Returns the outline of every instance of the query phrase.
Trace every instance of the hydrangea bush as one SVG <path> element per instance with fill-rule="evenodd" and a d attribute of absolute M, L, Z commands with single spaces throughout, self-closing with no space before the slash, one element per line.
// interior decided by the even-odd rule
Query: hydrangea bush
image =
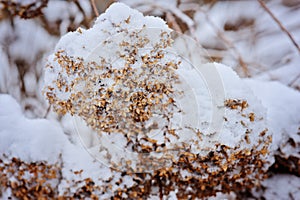
<path fill-rule="evenodd" d="M 55 111 L 60 114 L 70 113 L 75 119 L 75 126 L 87 126 L 97 138 L 93 146 L 83 143 L 91 155 L 108 166 L 131 177 L 135 184 L 130 188 L 120 188 L 113 195 L 122 198 L 133 198 L 152 195 L 158 192 L 161 198 L 175 193 L 178 198 L 190 198 L 214 196 L 217 192 L 228 193 L 233 190 L 246 190 L 258 185 L 265 176 L 265 171 L 272 162 L 269 155 L 272 137 L 266 126 L 265 109 L 242 80 L 229 68 L 220 64 L 207 62 L 195 47 L 192 40 L 174 33 L 161 18 L 145 16 L 121 3 L 115 3 L 103 14 L 99 16 L 92 28 L 85 30 L 80 28 L 63 36 L 57 45 L 54 53 L 49 57 L 45 72 L 45 83 L 44 94 Z M 84 133 L 79 131 L 80 137 L 89 137 Z"/>

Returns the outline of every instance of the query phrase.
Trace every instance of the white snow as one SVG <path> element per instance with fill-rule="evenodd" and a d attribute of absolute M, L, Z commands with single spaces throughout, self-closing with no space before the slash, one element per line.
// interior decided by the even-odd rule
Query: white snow
<path fill-rule="evenodd" d="M 291 138 L 295 141 L 300 141 L 299 131 L 300 117 L 300 93 L 278 82 L 269 82 L 247 79 L 245 81 L 249 87 L 253 90 L 254 94 L 261 100 L 263 105 L 267 108 L 267 115 L 268 127 L 273 134 L 274 151 L 280 147 L 281 151 L 287 156 L 291 155 L 299 157 L 299 146 L 297 150 L 292 148 L 288 149 L 289 145 L 285 146 L 289 138 Z"/>
<path fill-rule="evenodd" d="M 10 95 L 0 94 L 0 103 L 1 107 L 0 112 L 0 149 L 1 155 L 4 154 L 10 158 L 14 156 L 28 162 L 33 162 L 42 160 L 46 160 L 50 163 L 55 163 L 64 146 L 66 139 L 60 127 L 44 119 L 28 119 L 22 114 L 20 106 Z"/>
<path fill-rule="evenodd" d="M 189 71 L 184 68 L 179 69 L 180 73 L 193 88 L 197 83 L 199 87 L 192 90 L 186 90 L 186 98 L 182 101 L 184 109 L 197 114 L 184 118 L 184 123 L 191 124 L 196 119 L 204 123 L 197 124 L 197 128 L 203 129 L 203 140 L 191 145 L 195 152 L 202 148 L 212 148 L 217 142 L 233 147 L 250 148 L 258 142 L 258 134 L 266 128 L 273 136 L 272 153 L 267 159 L 273 163 L 273 154 L 281 154 L 286 157 L 291 156 L 299 157 L 300 97 L 300 92 L 291 88 L 300 85 L 299 55 L 286 35 L 282 32 L 278 33 L 279 28 L 261 8 L 257 2 L 245 1 L 243 2 L 218 2 L 214 7 L 202 6 L 193 17 L 197 38 L 202 45 L 212 48 L 228 49 L 229 54 L 225 54 L 222 63 L 231 67 L 216 63 L 204 64 L 204 60 L 200 61 L 195 49 L 191 50 L 194 44 L 187 42 L 190 47 L 174 47 L 181 55 L 188 56 L 189 51 L 195 52 L 187 58 L 193 61 L 194 67 Z M 14 19 L 14 30 L 8 20 L 0 20 L 0 92 L 0 159 L 17 157 L 27 162 L 45 161 L 49 163 L 63 162 L 63 180 L 59 186 L 60 193 L 70 186 L 70 180 L 80 180 L 90 177 L 99 185 L 112 178 L 116 181 L 121 173 L 113 171 L 90 155 L 81 142 L 74 127 L 87 134 L 84 143 L 91 147 L 97 145 L 98 139 L 93 132 L 84 125 L 77 125 L 68 114 L 60 118 L 50 111 L 47 118 L 28 119 L 40 116 L 46 112 L 41 99 L 40 88 L 42 87 L 40 74 L 44 61 L 36 61 L 36 57 L 47 55 L 57 41 L 56 37 L 50 35 L 35 21 Z M 109 38 L 119 40 L 126 36 L 122 31 L 126 30 L 141 29 L 144 25 L 149 28 L 171 31 L 163 20 L 156 17 L 146 16 L 120 3 L 116 3 L 97 19 L 92 28 L 68 33 L 62 37 L 55 48 L 55 52 L 64 49 L 68 56 L 87 58 L 91 60 L 100 55 L 111 60 L 116 59 L 109 54 L 117 49 L 112 45 L 103 45 L 102 42 Z M 267 188 L 263 195 L 267 199 L 298 199 L 300 184 L 299 177 L 289 175 L 275 175 L 262 183 Z M 46 19 L 51 23 L 61 20 L 60 34 L 65 34 L 71 21 L 69 17 L 75 17 L 74 22 L 76 27 L 84 17 L 74 4 L 63 1 L 49 1 L 48 7 L 44 9 Z M 276 0 L 267 4 L 289 29 L 299 44 L 300 40 L 297 20 L 299 9 L 292 10 L 287 6 L 280 6 Z M 155 8 L 154 14 L 162 15 L 164 9 L 176 8 L 175 1 L 149 1 L 130 1 L 123 1 L 146 13 Z M 236 31 L 227 31 L 223 33 L 229 44 L 219 40 L 216 30 L 222 31 L 226 23 L 234 23 L 243 18 L 256 20 L 253 25 Z M 30 66 L 36 66 L 36 71 L 30 69 L 24 76 L 25 97 L 20 91 L 19 75 L 16 64 L 8 59 L 25 61 Z M 242 112 L 222 108 L 225 99 L 238 99 L 247 100 L 249 107 Z M 247 63 L 252 79 L 239 78 L 238 74 L 244 76 L 240 69 L 235 49 Z M 45 73 L 45 84 L 52 85 L 60 69 L 58 64 L 54 64 L 54 70 L 47 69 Z M 173 137 L 172 142 L 183 142 L 191 143 L 196 138 L 191 134 L 183 135 L 180 141 Z M 88 1 L 81 0 L 80 3 L 87 14 L 91 14 L 91 8 Z M 246 129 L 252 130 L 249 145 L 242 140 Z M 134 183 L 129 175 L 120 187 L 130 186 Z M 57 90 L 58 97 L 66 100 L 71 93 L 61 93 Z M 246 115 L 255 112 L 255 122 L 250 122 Z M 218 194 L 217 198 L 235 198 L 235 194 L 226 195 Z M 24 111 L 26 106 L 35 107 L 35 115 L 30 111 Z M 297 143 L 295 148 L 287 142 L 290 137 Z M 229 122 L 212 121 L 226 116 Z M 101 198 L 109 198 L 116 186 Z M 213 90 L 220 82 L 223 92 Z M 175 121 L 182 116 L 175 116 L 173 122 L 174 127 L 179 126 Z M 176 198 L 175 192 L 171 192 L 169 199 Z M 47 62 L 55 63 L 51 54 Z M 82 170 L 81 177 L 72 172 Z M 22 4 L 34 2 L 36 0 L 25 0 Z M 116 140 L 120 137 L 115 135 L 108 138 Z M 153 37 L 153 45 L 160 37 Z M 105 47 L 105 52 L 94 53 Z M 198 109 L 193 106 L 196 100 Z M 62 74 L 68 80 L 67 74 Z M 246 126 L 240 123 L 242 119 Z M 128 19 L 130 23 L 123 23 Z M 254 34 L 258 38 L 251 38 Z M 159 197 L 152 195 L 153 199 Z M 175 59 L 171 56 L 167 59 Z M 146 34 L 154 33 L 150 31 Z"/>
<path fill-rule="evenodd" d="M 280 174 L 279 175 L 275 175 L 265 181 L 264 180 L 263 186 L 266 187 L 265 192 L 263 196 L 266 199 L 298 199 L 300 195 L 300 182 L 299 180 L 300 178 L 292 175 L 288 175 Z"/>
<path fill-rule="evenodd" d="M 62 183 L 59 185 L 60 191 L 65 191 L 65 189 L 70 187 L 70 184 L 66 181 L 81 180 L 85 178 L 93 177 L 96 184 L 100 184 L 105 180 L 112 176 L 110 169 L 95 161 L 80 144 L 76 145 L 71 144 L 59 124 L 45 119 L 27 119 L 22 113 L 20 106 L 11 96 L 4 94 L 0 94 L 0 103 L 1 107 L 0 112 L 0 147 L 1 159 L 9 159 L 16 157 L 25 162 L 31 163 L 29 162 L 45 161 L 49 164 L 62 163 Z M 83 170 L 81 176 L 77 176 L 72 172 Z M 101 176 L 101 180 L 97 179 Z M 130 183 L 130 179 L 126 182 Z"/>
<path fill-rule="evenodd" d="M 20 3 L 23 5 L 26 5 L 38 2 L 38 0 L 12 0 L 13 2 Z"/>
<path fill-rule="evenodd" d="M 169 62 L 177 63 L 175 55 L 182 56 L 183 62 L 176 73 L 184 83 L 176 85 L 175 92 L 180 89 L 184 92 L 182 96 L 173 96 L 182 111 L 173 117 L 170 116 L 169 122 L 160 122 L 166 125 L 159 125 L 163 127 L 168 124 L 173 128 L 178 129 L 178 138 L 172 138 L 169 142 L 165 142 L 169 149 L 177 148 L 182 144 L 190 144 L 193 152 L 205 155 L 216 148 L 215 144 L 223 144 L 231 148 L 252 149 L 262 139 L 258 135 L 267 128 L 264 108 L 256 97 L 231 68 L 216 63 L 204 65 L 196 62 L 198 55 L 192 52 L 200 52 L 196 49 L 184 48 L 185 37 L 174 39 L 176 45 L 167 48 L 159 47 L 165 54 L 160 61 L 162 66 Z M 145 17 L 140 13 L 121 3 L 115 3 L 97 19 L 94 26 L 90 29 L 67 33 L 57 44 L 55 53 L 48 58 L 48 66 L 45 71 L 45 90 L 54 94 L 59 101 L 70 101 L 77 115 L 79 114 L 81 98 L 74 101 L 70 97 L 78 93 L 87 94 L 85 86 L 93 84 L 92 77 L 103 72 L 99 70 L 90 71 L 83 79 L 78 79 L 81 71 L 69 75 L 56 57 L 56 52 L 62 50 L 67 57 L 77 62 L 74 58 L 81 57 L 85 63 L 93 61 L 101 65 L 100 58 L 109 64 L 112 63 L 112 69 L 118 69 L 118 65 L 122 66 L 122 58 L 117 56 L 131 52 L 139 42 L 130 37 L 138 30 L 140 38 L 145 37 L 150 41 L 142 49 L 135 58 L 136 62 L 131 67 L 143 70 L 140 55 L 151 55 L 150 50 L 155 48 L 159 42 L 166 40 L 159 35 L 163 31 L 170 32 L 170 30 L 161 19 L 152 17 Z M 94 135 L 78 130 L 91 154 L 101 161 L 105 160 L 107 150 L 112 158 L 105 162 L 108 166 L 111 159 L 117 163 L 138 161 L 137 155 L 131 153 L 130 146 L 126 147 L 127 141 L 124 134 L 110 133 L 101 133 L 96 143 Z M 247 102 L 250 106 L 241 111 L 224 108 L 224 100 L 234 99 Z M 154 134 L 147 134 L 138 136 L 139 138 L 146 137 L 157 140 L 160 144 L 164 142 L 163 131 L 159 131 Z M 69 88 L 67 92 L 56 84 L 56 80 L 65 82 Z M 193 130 L 200 130 L 203 135 L 201 141 L 197 135 L 185 127 L 189 127 Z M 115 84 L 113 78 L 102 88 L 108 88 Z M 252 112 L 256 115 L 254 122 L 249 122 L 249 116 Z M 158 81 L 167 81 L 168 71 L 165 76 L 161 75 Z M 124 49 L 121 45 L 123 41 L 127 41 L 131 44 Z M 245 142 L 245 135 L 250 129 L 249 142 Z M 90 96 L 86 103 L 92 105 L 94 96 Z M 193 61 L 192 65 L 187 64 L 183 59 L 189 59 Z M 127 132 L 133 132 L 131 128 L 123 127 Z M 76 121 L 77 128 L 81 129 L 78 121 Z M 149 122 L 156 121 L 154 116 Z M 99 152 L 99 146 L 105 150 Z M 100 90 L 96 85 L 94 91 Z M 223 94 L 217 93 L 224 89 Z M 206 70 L 212 70 L 209 75 Z M 191 57 L 185 58 L 188 53 Z M 214 79 L 212 84 L 210 77 Z M 96 145 L 87 141 L 93 141 Z M 223 122 L 225 117 L 227 121 Z"/>
<path fill-rule="evenodd" d="M 44 115 L 45 111 L 43 105 L 43 101 L 40 94 L 40 90 L 37 86 L 43 81 L 40 77 L 42 73 L 42 67 L 44 64 L 44 56 L 47 56 L 47 52 L 54 47 L 56 41 L 57 43 L 57 38 L 48 34 L 47 31 L 40 26 L 34 21 L 20 19 L 16 18 L 14 21 L 14 27 L 7 21 L 0 21 L 0 54 L 0 61 L 1 65 L 0 70 L 0 86 L 1 92 L 10 94 L 19 102 L 21 102 L 22 110 L 26 110 L 29 106 L 32 109 L 24 114 L 27 116 L 35 117 Z M 27 95 L 22 94 L 22 86 L 25 91 L 24 91 Z M 23 83 L 19 82 L 22 77 L 23 79 Z M 33 102 L 32 99 L 36 99 Z"/>

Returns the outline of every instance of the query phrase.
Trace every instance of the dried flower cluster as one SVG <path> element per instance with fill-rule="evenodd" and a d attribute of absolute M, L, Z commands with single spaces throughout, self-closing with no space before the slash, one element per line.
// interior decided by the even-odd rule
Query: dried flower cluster
<path fill-rule="evenodd" d="M 78 115 L 84 119 L 90 127 L 98 131 L 111 132 L 123 132 L 130 129 L 140 133 L 144 127 L 143 123 L 156 114 L 165 116 L 174 111 L 174 95 L 173 86 L 176 81 L 179 81 L 174 71 L 178 67 L 178 63 L 168 62 L 161 61 L 164 56 L 163 47 L 159 46 L 155 49 L 151 50 L 150 54 L 138 55 L 138 49 L 145 47 L 141 44 L 132 48 L 128 42 L 122 41 L 121 48 L 130 51 L 127 55 L 119 55 L 125 62 L 123 66 L 119 67 L 108 63 L 103 58 L 100 65 L 94 62 L 90 63 L 85 63 L 83 58 L 74 59 L 69 57 L 65 51 L 58 51 L 55 55 L 55 60 L 60 66 L 62 71 L 58 73 L 58 78 L 55 82 L 56 90 L 54 87 L 48 86 L 46 94 L 49 101 L 57 112 L 63 114 L 69 113 Z M 56 96 L 56 93 L 71 92 L 69 99 L 61 99 Z M 132 66 L 139 60 L 143 61 L 139 69 Z M 139 38 L 139 42 L 143 41 L 147 41 L 147 38 Z M 70 81 L 69 77 L 77 77 Z M 135 34 L 130 37 L 139 37 Z M 84 85 L 82 90 L 77 90 Z M 162 32 L 162 36 L 168 33 Z M 50 69 L 54 66 L 48 65 Z M 64 72 L 67 76 L 63 77 Z"/>
<path fill-rule="evenodd" d="M 56 50 L 55 54 L 50 57 L 46 70 L 46 80 L 45 95 L 56 112 L 63 114 L 69 113 L 81 117 L 86 123 L 90 127 L 99 134 L 100 142 L 105 137 L 109 139 L 107 144 L 100 143 L 99 154 L 104 155 L 109 162 L 110 166 L 119 169 L 125 166 L 126 174 L 130 176 L 135 183 L 131 188 L 123 187 L 114 192 L 114 196 L 120 198 L 140 198 L 159 193 L 161 198 L 175 191 L 178 198 L 198 198 L 212 196 L 219 192 L 227 193 L 233 190 L 243 190 L 259 185 L 259 181 L 265 177 L 264 171 L 269 164 L 266 159 L 272 139 L 265 126 L 264 117 L 260 110 L 261 106 L 253 96 L 248 99 L 225 99 L 224 104 L 217 106 L 225 108 L 224 119 L 224 129 L 213 133 L 204 133 L 207 121 L 201 121 L 199 126 L 186 126 L 179 116 L 188 116 L 192 114 L 181 108 L 181 100 L 187 96 L 183 86 L 184 82 L 180 73 L 188 68 L 183 63 L 180 57 L 171 52 L 173 42 L 170 31 L 161 20 L 146 18 L 122 4 L 114 4 L 105 14 L 99 17 L 94 28 L 87 30 L 79 29 L 61 41 Z M 123 9 L 122 17 L 114 19 L 115 13 Z M 206 98 L 205 94 L 200 91 L 199 96 L 204 102 Z M 157 24 L 158 29 L 151 29 L 155 20 Z M 71 40 L 78 46 L 65 42 Z M 98 41 L 97 45 L 91 45 L 92 41 Z M 116 150 L 116 144 L 121 151 Z M 137 26 L 141 28 L 132 29 Z M 78 39 L 78 43 L 73 41 Z M 147 23 L 152 25 L 148 27 Z"/>
<path fill-rule="evenodd" d="M 0 192 L 9 188 L 11 188 L 12 196 L 21 199 L 46 199 L 50 197 L 54 198 L 57 192 L 55 187 L 57 183 L 57 180 L 59 175 L 58 171 L 58 166 L 52 165 L 48 165 L 42 162 L 36 163 L 26 163 L 16 158 L 12 158 L 9 162 L 5 162 L 0 159 L 0 182 L 1 188 Z"/>
<path fill-rule="evenodd" d="M 259 157 L 262 153 L 266 155 L 266 151 L 238 151 L 234 154 L 229 155 L 225 152 L 231 151 L 227 147 L 220 145 L 216 151 L 212 151 L 206 156 L 200 157 L 196 154 L 189 153 L 187 152 L 182 155 L 179 160 L 173 163 L 172 167 L 168 168 L 164 168 L 156 171 L 152 174 L 150 176 L 146 174 L 134 174 L 133 176 L 136 183 L 134 187 L 117 192 L 117 197 L 121 198 L 128 195 L 131 198 L 140 198 L 154 194 L 157 190 L 161 198 L 168 196 L 172 192 L 177 191 L 175 196 L 179 199 L 194 199 L 215 196 L 217 192 L 228 193 L 232 191 L 242 192 L 250 189 L 254 187 L 258 187 L 261 180 L 267 177 L 264 170 L 265 161 L 261 160 Z M 234 171 L 239 168 L 241 172 L 231 175 L 230 172 Z"/>
<path fill-rule="evenodd" d="M 2 10 L 8 12 L 10 15 L 15 16 L 20 16 L 21 18 L 28 19 L 36 17 L 42 15 L 42 9 L 47 6 L 48 2 L 48 0 L 42 0 L 34 1 L 31 3 L 25 4 L 20 1 L 15 2 L 14 0 L 1 0 L 0 2 L 3 6 Z"/>
<path fill-rule="evenodd" d="M 267 152 L 245 151 L 238 151 L 234 154 L 229 155 L 226 153 L 231 150 L 227 147 L 222 145 L 217 147 L 217 151 L 211 151 L 208 155 L 203 157 L 191 153 L 187 153 L 182 154 L 179 160 L 174 162 L 172 167 L 159 169 L 150 174 L 148 173 L 136 173 L 122 172 L 118 181 L 113 181 L 113 178 L 106 180 L 104 185 L 98 185 L 90 178 L 80 179 L 80 176 L 83 171 L 75 171 L 74 174 L 79 177 L 79 180 L 67 180 L 63 179 L 60 164 L 52 165 L 42 162 L 27 163 L 16 158 L 12 158 L 9 162 L 0 160 L 0 184 L 2 189 L 0 194 L 10 188 L 12 192 L 11 196 L 22 199 L 81 199 L 86 198 L 97 199 L 106 193 L 111 193 L 113 199 L 142 199 L 157 194 L 162 198 L 170 195 L 170 193 L 176 191 L 176 197 L 179 199 L 192 199 L 213 196 L 218 192 L 227 193 L 231 191 L 236 191 L 241 192 L 259 185 L 259 180 L 267 177 L 262 169 L 265 162 L 259 158 L 259 154 L 264 154 Z M 123 180 L 126 176 L 130 176 L 135 184 L 129 187 L 121 187 Z M 63 181 L 68 182 L 68 187 L 63 190 L 59 193 L 58 188 L 58 184 Z M 240 169 L 240 173 L 232 175 L 229 174 L 238 167 Z M 221 163 L 226 159 L 226 164 Z M 115 190 L 111 189 L 116 185 Z"/>
<path fill-rule="evenodd" d="M 94 130 L 100 135 L 110 136 L 110 134 L 120 134 L 125 144 L 121 147 L 130 152 L 147 153 L 148 159 L 139 159 L 143 165 L 152 159 L 158 159 L 156 163 L 161 163 L 161 159 L 165 159 L 165 155 L 156 157 L 148 157 L 150 152 L 167 152 L 167 147 L 186 148 L 179 143 L 172 146 L 171 137 L 178 137 L 174 128 L 173 115 L 178 114 L 183 111 L 178 107 L 176 100 L 185 94 L 175 86 L 182 84 L 176 71 L 181 63 L 180 59 L 175 56 L 166 55 L 167 49 L 173 43 L 168 29 L 157 28 L 149 31 L 147 26 L 143 25 L 141 29 L 133 30 L 123 30 L 121 25 L 112 23 L 113 27 L 121 29 L 120 35 L 102 41 L 96 49 L 97 55 L 96 59 L 92 59 L 94 51 L 84 58 L 70 56 L 66 50 L 58 50 L 55 54 L 53 60 L 49 62 L 47 71 L 55 75 L 56 79 L 46 87 L 45 93 L 54 110 L 62 114 L 69 113 L 80 117 Z M 115 167 L 125 164 L 131 166 L 132 157 L 116 159 L 111 159 Z M 101 54 L 98 50 L 116 49 L 112 52 L 117 58 L 113 63 L 110 55 Z M 161 141 L 149 136 L 151 132 L 160 132 L 162 137 Z M 119 23 L 125 25 L 130 23 L 132 17 L 128 17 Z M 107 154 L 112 150 L 102 147 L 101 151 Z M 82 30 L 78 29 L 77 34 L 84 34 Z M 152 36 L 158 37 L 153 41 Z"/>
<path fill-rule="evenodd" d="M 0 197 L 2 197 L 2 193 L 7 192 L 9 189 L 11 192 L 10 198 L 14 197 L 20 199 L 28 200 L 29 199 L 55 199 L 60 200 L 69 199 L 71 200 L 87 198 L 95 199 L 99 199 L 99 194 L 104 193 L 104 188 L 96 185 L 92 179 L 88 178 L 77 180 L 65 180 L 62 176 L 62 170 L 61 165 L 57 164 L 49 164 L 45 162 L 34 162 L 28 163 L 21 160 L 17 158 L 13 158 L 7 161 L 0 160 Z M 67 181 L 69 186 L 69 187 L 59 193 L 59 184 L 63 181 Z M 81 172 L 75 171 L 74 174 L 80 176 Z"/>

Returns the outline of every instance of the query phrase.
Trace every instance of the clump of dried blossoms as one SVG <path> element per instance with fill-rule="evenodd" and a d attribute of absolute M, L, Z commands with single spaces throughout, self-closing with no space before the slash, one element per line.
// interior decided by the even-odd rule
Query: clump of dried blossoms
<path fill-rule="evenodd" d="M 123 4 L 118 3 L 112 5 L 106 12 L 98 18 L 93 28 L 86 30 L 79 29 L 63 37 L 57 46 L 54 54 L 50 55 L 45 74 L 45 94 L 49 102 L 57 113 L 64 114 L 69 113 L 79 117 L 99 136 L 99 144 L 96 148 L 97 158 L 115 168 L 128 171 L 124 174 L 130 175 L 136 183 L 132 188 L 121 188 L 115 193 L 116 197 L 136 198 L 157 193 L 157 187 L 161 197 L 166 196 L 175 191 L 178 198 L 190 198 L 211 196 L 219 192 L 227 193 L 233 190 L 239 190 L 248 189 L 258 185 L 260 180 L 264 178 L 264 171 L 268 165 L 267 157 L 271 138 L 265 126 L 263 108 L 257 100 L 241 86 L 237 85 L 226 87 L 226 80 L 224 88 L 228 94 L 218 106 L 209 104 L 208 92 L 204 88 L 201 80 L 193 79 L 193 73 L 198 73 L 176 51 L 173 47 L 174 43 L 172 32 L 161 19 L 152 17 L 145 17 L 140 13 L 127 7 Z M 207 125 L 211 116 L 207 114 L 212 106 L 216 106 L 222 112 L 223 128 L 212 132 L 207 132 Z M 228 76 L 236 81 L 240 79 L 218 66 L 219 73 Z M 199 83 L 191 96 L 188 84 Z M 143 174 L 134 174 L 137 172 L 148 172 Z M 241 94 L 246 95 L 242 99 Z"/>
<path fill-rule="evenodd" d="M 44 0 L 30 1 L 32 2 L 25 1 L 25 3 L 21 1 L 7 0 L 1 0 L 0 3 L 0 8 L 2 12 L 5 12 L 13 16 L 18 16 L 25 19 L 29 19 L 42 15 L 42 9 L 46 7 L 47 7 L 48 1 L 49 0 Z"/>
<path fill-rule="evenodd" d="M 85 62 L 84 58 L 68 56 L 67 52 L 60 50 L 56 52 L 54 61 L 58 63 L 61 68 L 54 86 L 48 86 L 46 94 L 49 101 L 57 112 L 63 114 L 68 113 L 75 114 L 83 118 L 90 127 L 100 132 L 119 133 L 128 134 L 128 135 L 141 133 L 145 127 L 145 122 L 149 120 L 155 114 L 160 115 L 165 117 L 174 111 L 176 107 L 174 100 L 174 91 L 173 87 L 179 80 L 177 76 L 174 72 L 178 66 L 180 61 L 163 61 L 165 54 L 163 50 L 170 44 L 170 38 L 167 32 L 159 33 L 162 38 L 162 43 L 158 43 L 157 46 L 138 56 L 139 49 L 144 48 L 149 41 L 147 37 L 139 36 L 139 31 L 133 31 L 129 37 L 130 40 L 135 39 L 134 44 L 130 43 L 125 40 L 118 44 L 120 52 L 116 52 L 121 59 L 115 63 L 110 63 L 104 58 L 100 57 L 100 63 L 94 62 Z M 56 95 L 56 91 L 61 92 L 70 93 L 68 99 L 61 99 Z M 48 65 L 51 71 L 54 66 Z M 104 50 L 110 46 L 104 45 Z M 107 40 L 108 43 L 113 41 Z M 125 132 L 129 130 L 133 132 Z"/>

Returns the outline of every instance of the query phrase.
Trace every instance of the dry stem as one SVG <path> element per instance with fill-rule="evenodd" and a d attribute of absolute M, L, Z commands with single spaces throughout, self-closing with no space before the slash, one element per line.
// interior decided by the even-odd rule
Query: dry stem
<path fill-rule="evenodd" d="M 279 26 L 283 32 L 285 32 L 287 34 L 291 41 L 297 49 L 299 52 L 300 54 L 300 48 L 299 46 L 291 34 L 276 17 L 266 5 L 263 0 L 258 0 L 258 1 L 263 8 L 272 18 Z"/>
<path fill-rule="evenodd" d="M 94 0 L 90 0 L 91 2 L 92 7 L 94 12 L 97 17 L 99 16 L 99 12 L 98 11 Z"/>

